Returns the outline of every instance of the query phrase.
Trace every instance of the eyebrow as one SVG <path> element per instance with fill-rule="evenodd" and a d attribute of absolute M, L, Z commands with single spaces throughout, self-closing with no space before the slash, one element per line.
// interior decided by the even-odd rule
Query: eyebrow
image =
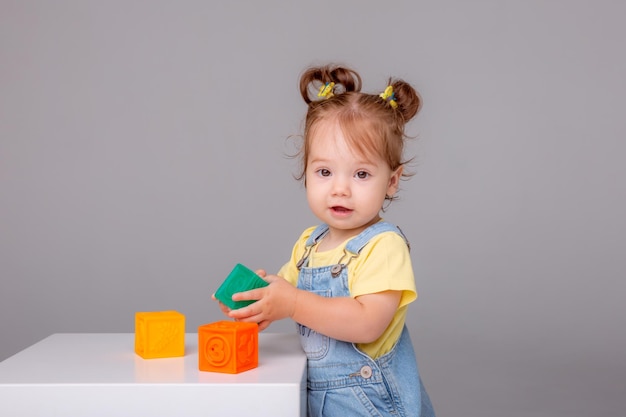
<path fill-rule="evenodd" d="M 379 165 L 378 164 L 374 162 L 366 160 L 357 160 L 355 164 L 358 168 L 359 167 L 370 169 L 375 168 Z M 329 159 L 323 158 L 317 158 L 313 159 L 310 159 L 307 164 L 308 165 L 321 164 L 327 164 L 329 161 Z"/>
<path fill-rule="evenodd" d="M 374 167 L 378 165 L 378 163 L 372 159 L 368 158 L 365 156 L 358 153 L 354 153 L 356 165 L 364 165 Z M 308 159 L 308 164 L 315 163 L 327 163 L 330 159 L 323 156 L 318 157 L 315 155 L 310 155 Z"/>
<path fill-rule="evenodd" d="M 313 159 L 309 159 L 308 163 L 325 163 L 329 161 L 328 159 L 324 158 L 315 158 Z"/>

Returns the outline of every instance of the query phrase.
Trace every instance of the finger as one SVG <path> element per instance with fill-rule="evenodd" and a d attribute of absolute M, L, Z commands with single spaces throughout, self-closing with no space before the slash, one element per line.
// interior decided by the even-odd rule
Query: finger
<path fill-rule="evenodd" d="M 278 275 L 267 275 L 262 278 L 267 282 L 271 284 L 271 283 L 281 279 L 283 278 L 276 276 Z"/>
<path fill-rule="evenodd" d="M 259 330 L 260 331 L 262 331 L 269 327 L 269 326 L 271 323 L 271 321 L 267 320 L 262 320 L 259 324 L 258 322 Z"/>
<path fill-rule="evenodd" d="M 260 314 L 240 315 L 236 313 L 237 314 L 229 314 L 230 317 L 235 319 L 236 321 L 252 323 L 259 323 L 264 321 L 264 318 L 262 314 Z M 236 311 L 239 312 L 239 310 Z"/>
<path fill-rule="evenodd" d="M 259 269 L 255 271 L 256 274 L 263 278 L 267 275 L 266 271 L 262 269 Z"/>
<path fill-rule="evenodd" d="M 255 289 L 247 291 L 236 293 L 232 296 L 233 301 L 255 300 L 254 301 L 261 299 L 263 296 L 263 290 L 262 288 L 260 289 Z"/>
<path fill-rule="evenodd" d="M 258 312 L 254 310 L 251 306 L 246 306 L 248 307 L 243 307 L 239 309 L 229 311 L 228 316 L 238 319 L 246 319 L 250 317 L 258 314 Z"/>

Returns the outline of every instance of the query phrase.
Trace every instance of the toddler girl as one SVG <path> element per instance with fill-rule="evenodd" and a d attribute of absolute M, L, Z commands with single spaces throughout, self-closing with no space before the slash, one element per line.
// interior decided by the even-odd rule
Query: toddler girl
<path fill-rule="evenodd" d="M 300 178 L 304 180 L 308 204 L 322 224 L 305 230 L 294 245 L 290 260 L 274 275 L 267 275 L 264 270 L 256 271 L 270 284 L 266 287 L 235 294 L 233 300 L 259 300 L 247 307 L 230 311 L 222 305 L 225 313 L 237 320 L 258 323 L 262 331 L 274 320 L 290 318 L 297 323 L 302 346 L 308 358 L 308 406 L 310 416 L 434 416 L 433 408 L 420 378 L 411 341 L 405 323 L 408 305 L 417 298 L 408 242 L 399 228 L 380 218 L 384 204 L 393 200 L 404 172 L 403 146 L 405 124 L 417 114 L 421 103 L 415 89 L 402 80 L 391 80 L 381 94 L 361 93 L 361 78 L 354 70 L 338 66 L 325 66 L 307 69 L 299 81 L 302 97 L 308 105 L 301 151 L 302 167 Z"/>

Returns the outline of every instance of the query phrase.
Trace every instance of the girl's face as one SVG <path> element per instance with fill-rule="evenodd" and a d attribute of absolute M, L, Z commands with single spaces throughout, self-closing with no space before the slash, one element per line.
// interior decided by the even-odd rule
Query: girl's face
<path fill-rule="evenodd" d="M 335 122 L 319 123 L 311 134 L 305 179 L 308 203 L 313 213 L 330 228 L 328 237 L 337 244 L 358 234 L 369 226 L 380 220 L 379 214 L 386 196 L 393 196 L 397 190 L 402 171 L 402 166 L 393 172 L 381 156 L 367 157 L 355 153 L 349 148 L 339 125 Z"/>

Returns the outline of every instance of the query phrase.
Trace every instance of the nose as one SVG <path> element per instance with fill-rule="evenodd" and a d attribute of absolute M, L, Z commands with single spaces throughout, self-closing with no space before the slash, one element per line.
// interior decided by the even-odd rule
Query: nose
<path fill-rule="evenodd" d="M 333 196 L 350 196 L 350 188 L 349 179 L 336 175 L 333 179 L 331 192 Z"/>

